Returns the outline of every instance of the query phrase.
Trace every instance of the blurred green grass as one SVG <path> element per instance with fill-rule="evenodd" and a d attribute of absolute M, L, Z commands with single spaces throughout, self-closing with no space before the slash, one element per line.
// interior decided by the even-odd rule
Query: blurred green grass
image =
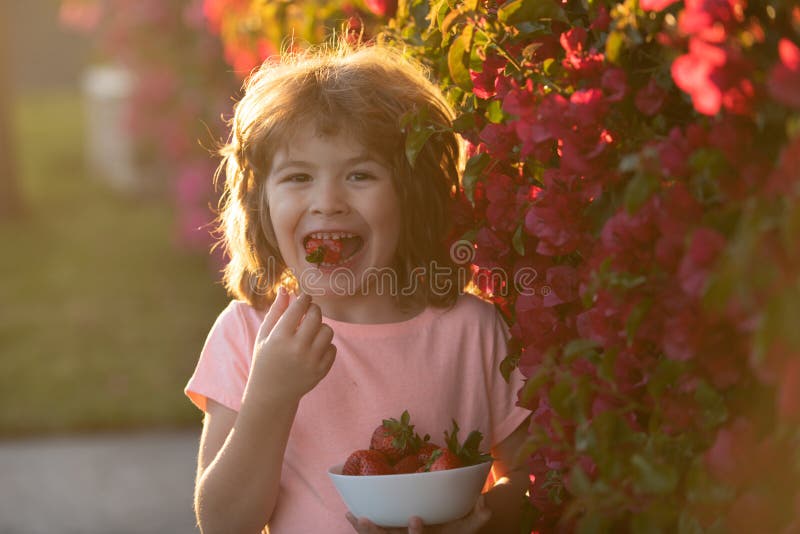
<path fill-rule="evenodd" d="M 84 167 L 83 112 L 80 94 L 62 91 L 18 96 L 15 108 L 21 185 L 30 214 L 21 220 L 0 224 L 0 436 L 185 425 L 199 422 L 201 415 L 184 397 L 181 390 L 191 374 L 208 330 L 227 299 L 205 254 L 180 250 L 173 241 L 173 212 L 169 199 L 139 199 L 122 196 L 88 175 Z"/>

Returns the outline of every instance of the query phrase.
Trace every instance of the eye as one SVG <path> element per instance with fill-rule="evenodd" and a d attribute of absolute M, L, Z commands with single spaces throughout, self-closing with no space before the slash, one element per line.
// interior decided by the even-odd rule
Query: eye
<path fill-rule="evenodd" d="M 372 174 L 364 172 L 354 172 L 348 175 L 348 180 L 356 182 L 361 182 L 374 180 L 377 178 Z"/>
<path fill-rule="evenodd" d="M 292 174 L 285 177 L 280 180 L 281 182 L 286 183 L 305 183 L 311 181 L 311 176 L 307 174 L 299 173 L 301 174 Z"/>

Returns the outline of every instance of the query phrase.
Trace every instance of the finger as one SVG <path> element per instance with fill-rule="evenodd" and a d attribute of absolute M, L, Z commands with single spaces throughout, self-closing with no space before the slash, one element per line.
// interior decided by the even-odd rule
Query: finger
<path fill-rule="evenodd" d="M 274 330 L 285 335 L 290 335 L 295 333 L 301 319 L 307 311 L 311 303 L 311 297 L 304 293 L 302 293 L 289 304 L 286 310 L 276 323 Z"/>
<path fill-rule="evenodd" d="M 360 533 L 363 531 L 359 530 L 358 520 L 352 513 L 348 512 L 346 514 L 346 518 L 348 522 L 352 525 L 355 530 Z"/>
<path fill-rule="evenodd" d="M 321 311 L 318 305 L 311 303 L 308 308 L 297 329 L 297 334 L 298 338 L 305 343 L 312 343 L 318 332 L 322 323 L 322 316 Z"/>
<path fill-rule="evenodd" d="M 485 498 L 482 494 L 478 499 L 471 513 L 460 521 L 459 530 L 461 532 L 476 532 L 490 520 L 492 513 L 485 502 Z"/>
<path fill-rule="evenodd" d="M 311 352 L 314 354 L 323 354 L 331 344 L 334 334 L 332 329 L 328 324 L 321 323 L 311 343 Z"/>
<path fill-rule="evenodd" d="M 319 371 L 323 377 L 324 376 L 327 375 L 335 361 L 335 358 L 337 350 L 335 345 L 329 345 L 325 352 L 320 360 L 319 367 Z"/>
<path fill-rule="evenodd" d="M 424 524 L 421 518 L 417 517 L 418 516 L 414 516 L 410 518 L 408 526 L 408 534 L 423 534 L 424 530 Z"/>
<path fill-rule="evenodd" d="M 378 527 L 366 518 L 365 517 L 357 518 L 351 513 L 349 511 L 346 515 L 347 519 L 359 534 L 381 534 L 387 532 Z"/>
<path fill-rule="evenodd" d="M 287 308 L 291 300 L 289 293 L 284 287 L 279 286 L 276 296 L 265 316 L 259 328 L 258 336 L 261 337 L 269 334 Z"/>

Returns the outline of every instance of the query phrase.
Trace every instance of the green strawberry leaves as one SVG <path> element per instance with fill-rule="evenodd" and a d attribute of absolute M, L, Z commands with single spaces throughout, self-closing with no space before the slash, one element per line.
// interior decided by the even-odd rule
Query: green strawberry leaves
<path fill-rule="evenodd" d="M 488 461 L 493 459 L 490 454 L 480 452 L 479 447 L 483 437 L 482 433 L 476 430 L 472 431 L 467 437 L 461 445 L 458 440 L 458 435 L 459 427 L 456 421 L 452 420 L 453 427 L 451 432 L 444 431 L 445 442 L 449 450 L 455 454 L 460 459 L 464 466 L 474 465 Z"/>
<path fill-rule="evenodd" d="M 319 246 L 312 252 L 306 255 L 305 259 L 310 263 L 317 264 L 321 264 L 325 256 L 325 246 Z"/>

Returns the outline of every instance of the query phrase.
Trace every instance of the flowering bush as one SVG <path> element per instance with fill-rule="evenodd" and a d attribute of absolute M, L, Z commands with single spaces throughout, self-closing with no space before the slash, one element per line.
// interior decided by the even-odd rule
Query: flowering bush
<path fill-rule="evenodd" d="M 787 0 L 593 0 L 371 1 L 362 6 L 331 0 L 318 12 L 343 13 L 364 8 L 386 18 L 383 38 L 405 44 L 409 53 L 426 63 L 459 113 L 456 128 L 470 144 L 457 218 L 464 237 L 475 243 L 477 282 L 494 299 L 512 326 L 511 352 L 501 371 L 519 367 L 528 379 L 518 398 L 533 414 L 525 451 L 531 474 L 529 526 L 537 531 L 730 531 L 797 532 L 800 526 L 800 269 L 800 3 Z M 243 10 L 217 24 L 221 27 L 267 28 L 244 23 L 254 14 L 290 8 L 284 3 L 206 1 L 206 5 L 235 4 Z M 316 31 L 330 23 L 308 13 L 309 3 L 297 3 L 294 23 Z M 409 124 L 409 145 L 425 141 L 428 124 Z M 236 32 L 222 35 L 229 47 L 239 39 Z M 284 36 L 263 35 L 273 46 Z M 507 273 L 505 279 L 480 274 Z"/>

